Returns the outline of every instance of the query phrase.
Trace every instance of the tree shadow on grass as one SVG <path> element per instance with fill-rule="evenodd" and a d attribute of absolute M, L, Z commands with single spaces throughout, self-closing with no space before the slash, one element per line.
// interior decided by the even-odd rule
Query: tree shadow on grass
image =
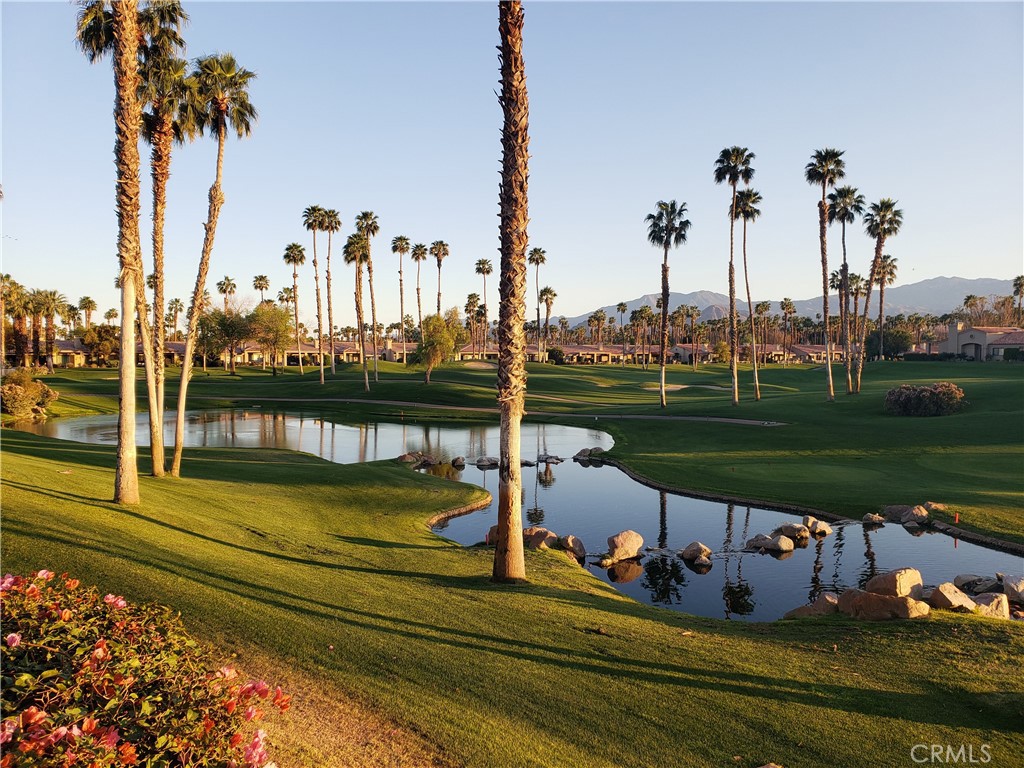
<path fill-rule="evenodd" d="M 467 629 L 437 621 L 427 621 L 349 606 L 211 571 L 209 567 L 185 563 L 179 558 L 153 555 L 143 558 L 127 546 L 108 541 L 88 542 L 71 539 L 55 531 L 47 533 L 13 524 L 13 533 L 48 540 L 52 543 L 134 563 L 280 612 L 348 626 L 355 631 L 387 636 L 430 645 L 453 655 L 476 654 L 498 656 L 524 664 L 523 674 L 531 674 L 530 665 L 550 666 L 558 675 L 570 670 L 580 674 L 693 690 L 703 696 L 710 690 L 748 698 L 823 708 L 881 718 L 912 719 L 916 722 L 959 728 L 991 729 L 995 726 L 1012 733 L 1024 730 L 1014 704 L 995 710 L 985 702 L 997 697 L 1021 699 L 1019 693 L 990 691 L 957 693 L 957 706 L 949 706 L 951 691 L 919 692 L 886 691 L 821 680 L 809 682 L 724 669 L 703 669 L 681 663 L 674 657 L 671 661 L 656 661 L 633 655 L 620 643 L 606 650 L 565 646 Z M 476 581 L 480 588 L 486 581 L 480 577 L 453 577 L 341 566 L 345 569 L 404 578 L 432 577 L 438 585 L 450 588 Z M 548 588 L 537 590 L 539 596 L 567 596 L 568 591 Z M 619 612 L 617 605 L 603 607 Z"/>

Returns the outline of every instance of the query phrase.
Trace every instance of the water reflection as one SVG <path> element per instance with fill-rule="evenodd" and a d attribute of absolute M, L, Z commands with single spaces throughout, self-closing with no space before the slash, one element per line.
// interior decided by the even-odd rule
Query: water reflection
<path fill-rule="evenodd" d="M 649 591 L 651 603 L 663 605 L 673 605 L 682 603 L 682 589 L 686 584 L 684 561 L 674 555 L 658 554 L 647 560 L 643 567 L 644 574 L 643 585 L 645 589 Z"/>

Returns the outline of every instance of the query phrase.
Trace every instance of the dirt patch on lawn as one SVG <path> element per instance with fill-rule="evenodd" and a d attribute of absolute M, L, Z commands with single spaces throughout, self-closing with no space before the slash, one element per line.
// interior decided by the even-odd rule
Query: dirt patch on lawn
<path fill-rule="evenodd" d="M 493 363 L 481 361 L 469 361 L 464 364 L 464 368 L 479 370 L 493 370 L 497 366 Z"/>

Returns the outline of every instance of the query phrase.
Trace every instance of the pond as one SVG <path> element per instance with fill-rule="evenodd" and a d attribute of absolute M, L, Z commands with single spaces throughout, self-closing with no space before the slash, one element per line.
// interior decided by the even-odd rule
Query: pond
<path fill-rule="evenodd" d="M 855 523 L 833 525 L 834 534 L 796 550 L 786 559 L 742 551 L 745 540 L 797 519 L 796 515 L 754 507 L 707 501 L 659 491 L 637 483 L 612 466 L 584 466 L 569 460 L 580 448 L 612 448 L 613 441 L 607 434 L 587 428 L 523 423 L 522 458 L 534 460 L 540 453 L 564 457 L 565 463 L 523 467 L 523 525 L 542 525 L 561 535 L 575 534 L 594 555 L 606 549 L 606 538 L 626 528 L 638 531 L 651 549 L 639 563 L 628 562 L 607 571 L 588 562 L 585 566 L 598 578 L 640 601 L 703 616 L 749 620 L 773 620 L 824 591 L 835 592 L 862 585 L 874 574 L 906 566 L 919 568 L 926 584 L 935 585 L 963 573 L 1021 573 L 1021 557 L 980 547 L 940 533 L 909 534 L 902 526 L 890 524 L 875 530 Z M 345 424 L 326 421 L 316 414 L 255 408 L 188 412 L 186 422 L 186 446 L 274 447 L 308 452 L 342 464 L 392 458 L 406 452 L 423 451 L 445 462 L 462 455 L 469 460 L 498 454 L 499 426 L 486 424 L 450 426 L 422 422 Z M 51 421 L 28 428 L 43 435 L 82 442 L 115 443 L 117 417 L 101 416 Z M 465 546 L 480 543 L 497 516 L 496 501 L 486 509 L 443 522 L 434 531 Z M 497 497 L 497 471 L 468 466 L 461 471 L 443 463 L 426 471 L 437 475 L 480 485 Z M 703 574 L 691 570 L 675 553 L 696 539 L 713 549 L 711 570 Z M 138 438 L 141 445 L 149 441 L 146 415 L 139 415 Z"/>

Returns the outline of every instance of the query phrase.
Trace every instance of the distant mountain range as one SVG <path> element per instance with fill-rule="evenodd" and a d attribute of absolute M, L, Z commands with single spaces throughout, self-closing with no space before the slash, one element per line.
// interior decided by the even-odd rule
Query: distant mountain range
<path fill-rule="evenodd" d="M 913 313 L 943 315 L 961 306 L 965 297 L 971 294 L 984 297 L 1011 295 L 1013 281 L 984 278 L 970 279 L 955 277 L 937 277 L 910 284 L 886 288 L 886 315 L 909 314 Z M 728 296 L 713 291 L 697 291 L 689 293 L 670 293 L 670 312 L 681 305 L 694 305 L 701 309 L 700 322 L 728 317 Z M 812 318 L 822 312 L 822 296 L 814 298 L 794 301 L 797 315 Z M 626 322 L 631 312 L 645 305 L 655 308 L 661 293 L 645 295 L 627 302 Z M 567 318 L 571 327 L 586 323 L 587 319 L 597 308 L 585 314 Z M 601 307 L 609 317 L 620 318 L 615 304 Z M 831 314 L 838 314 L 838 298 L 834 293 L 830 299 Z M 737 311 L 742 316 L 746 316 L 746 300 L 738 300 Z M 779 313 L 779 299 L 772 299 L 772 313 Z M 877 309 L 877 288 L 872 294 L 872 306 Z"/>

